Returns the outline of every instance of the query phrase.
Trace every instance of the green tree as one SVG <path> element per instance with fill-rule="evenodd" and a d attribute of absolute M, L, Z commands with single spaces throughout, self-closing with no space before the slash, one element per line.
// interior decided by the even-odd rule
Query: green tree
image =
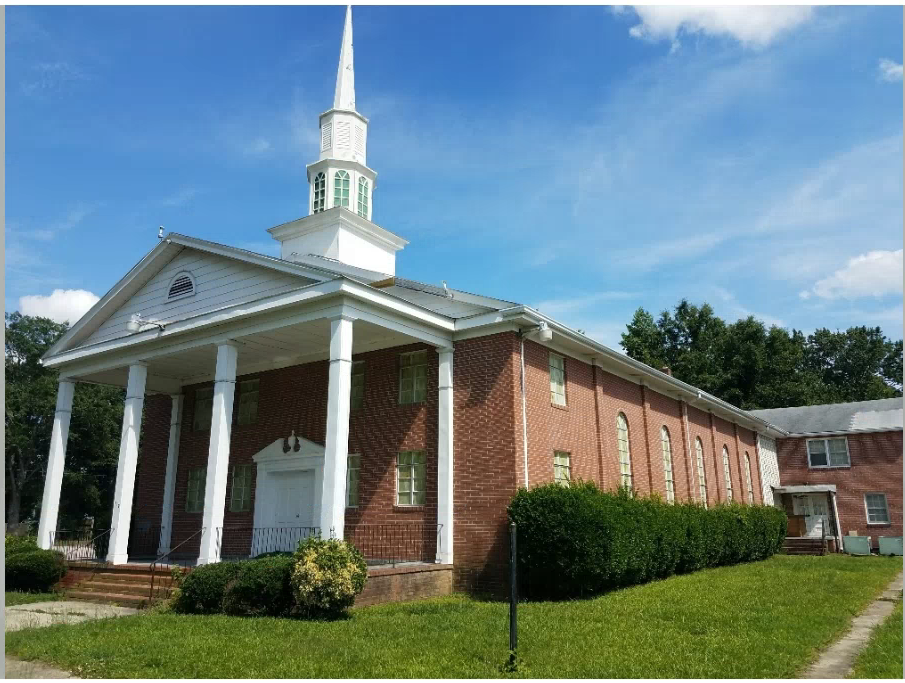
<path fill-rule="evenodd" d="M 655 322 L 651 314 L 642 308 L 637 308 L 632 320 L 627 326 L 627 332 L 622 334 L 622 345 L 627 355 L 648 365 L 660 369 L 666 362 L 666 342 L 665 335 Z"/>
<path fill-rule="evenodd" d="M 837 391 L 841 401 L 859 401 L 894 397 L 901 394 L 901 341 L 894 343 L 886 338 L 879 327 L 870 328 L 862 326 L 850 328 L 844 332 L 820 328 L 808 337 L 805 356 L 805 365 L 820 377 L 824 383 Z M 885 367 L 888 372 L 898 372 L 899 387 L 890 386 L 883 373 Z M 896 367 L 896 355 L 899 361 Z"/>
<path fill-rule="evenodd" d="M 6 375 L 5 448 L 6 468 L 7 524 L 18 524 L 21 519 L 37 517 L 42 495 L 56 401 L 58 373 L 41 365 L 40 358 L 60 337 L 68 327 L 45 318 L 24 316 L 17 312 L 5 315 L 5 369 Z M 121 389 L 91 384 L 76 384 L 61 499 L 61 524 L 68 525 L 88 516 L 109 516 L 112 504 L 112 491 L 118 453 L 124 394 Z"/>

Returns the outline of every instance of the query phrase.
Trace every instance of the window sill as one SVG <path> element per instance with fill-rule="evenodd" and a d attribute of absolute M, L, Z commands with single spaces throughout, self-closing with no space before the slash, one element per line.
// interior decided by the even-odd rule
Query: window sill
<path fill-rule="evenodd" d="M 809 469 L 814 470 L 822 470 L 845 469 L 852 469 L 850 464 L 846 465 L 842 465 L 830 466 L 829 465 L 823 466 L 814 466 L 809 464 Z"/>
<path fill-rule="evenodd" d="M 562 405 L 554 403 L 551 400 L 551 407 L 558 410 L 568 411 L 569 409 L 568 405 Z"/>
<path fill-rule="evenodd" d="M 873 527 L 891 527 L 893 523 L 889 522 L 867 522 L 867 525 Z"/>
<path fill-rule="evenodd" d="M 423 510 L 427 506 L 424 504 L 415 504 L 411 505 L 399 504 L 395 504 L 392 509 L 396 512 L 414 512 Z"/>

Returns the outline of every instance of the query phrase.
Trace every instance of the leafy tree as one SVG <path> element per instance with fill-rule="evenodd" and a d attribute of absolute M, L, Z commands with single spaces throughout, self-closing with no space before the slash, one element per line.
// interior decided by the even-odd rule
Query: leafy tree
<path fill-rule="evenodd" d="M 797 330 L 790 331 L 774 326 L 768 328 L 752 316 L 728 325 L 706 303 L 698 307 L 682 299 L 672 312 L 664 310 L 657 321 L 641 307 L 637 310 L 622 337 L 622 345 L 628 355 L 658 369 L 668 365 L 674 376 L 745 409 L 768 408 L 885 398 L 902 395 L 902 341 L 888 341 L 879 328 L 853 327 L 843 332 L 820 329 L 808 336 Z"/>
<path fill-rule="evenodd" d="M 25 316 L 15 312 L 5 316 L 6 328 L 5 342 L 6 402 L 5 407 L 7 524 L 18 524 L 22 518 L 36 518 L 41 501 L 56 403 L 58 373 L 41 365 L 39 359 L 69 327 L 46 318 Z M 60 502 L 61 526 L 68 525 L 88 516 L 109 516 L 112 503 L 112 492 L 119 445 L 124 395 L 122 389 L 81 383 L 76 385 L 66 456 L 66 464 Z"/>

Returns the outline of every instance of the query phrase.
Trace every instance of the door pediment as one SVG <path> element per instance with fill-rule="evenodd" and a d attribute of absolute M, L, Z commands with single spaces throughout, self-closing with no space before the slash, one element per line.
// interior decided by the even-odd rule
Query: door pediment
<path fill-rule="evenodd" d="M 251 457 L 256 464 L 269 465 L 299 461 L 301 458 L 324 457 L 325 451 L 325 446 L 297 436 L 293 431 L 289 437 L 279 438 Z"/>

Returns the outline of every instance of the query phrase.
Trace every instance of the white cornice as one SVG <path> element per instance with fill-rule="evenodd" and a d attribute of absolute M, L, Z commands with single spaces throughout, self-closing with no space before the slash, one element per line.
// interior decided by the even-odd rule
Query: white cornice
<path fill-rule="evenodd" d="M 354 116 L 360 119 L 363 123 L 368 124 L 369 120 L 364 116 L 355 110 L 332 108 L 320 114 L 318 118 L 320 122 L 324 117 L 335 113 L 348 114 Z"/>
<path fill-rule="evenodd" d="M 357 161 L 350 159 L 341 159 L 333 157 L 323 158 L 306 166 L 307 179 L 310 184 L 311 180 L 311 175 L 328 167 L 344 168 L 351 168 L 370 179 L 374 187 L 376 187 L 376 182 L 377 172 L 365 165 Z"/>
<path fill-rule="evenodd" d="M 343 207 L 335 207 L 324 211 L 320 212 L 273 227 L 268 230 L 272 237 L 280 242 L 327 228 L 336 225 L 349 230 L 386 248 L 396 251 L 407 245 L 408 241 L 363 218 Z"/>

